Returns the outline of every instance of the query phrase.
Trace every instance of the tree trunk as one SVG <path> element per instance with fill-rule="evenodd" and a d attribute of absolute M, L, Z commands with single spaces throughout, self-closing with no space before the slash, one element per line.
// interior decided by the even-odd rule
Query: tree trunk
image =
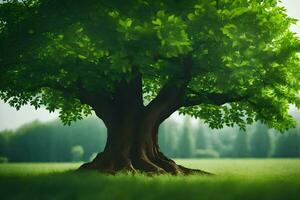
<path fill-rule="evenodd" d="M 143 105 L 142 81 L 141 76 L 138 72 L 134 78 L 130 81 L 121 81 L 115 91 L 114 98 L 103 102 L 105 98 L 99 103 L 96 98 L 84 95 L 86 102 L 93 107 L 97 116 L 103 120 L 107 128 L 108 137 L 104 151 L 98 154 L 94 160 L 81 166 L 79 170 L 92 169 L 104 172 L 114 173 L 122 170 L 152 173 L 189 174 L 195 172 L 206 174 L 210 174 L 203 171 L 188 169 L 177 164 L 172 160 L 166 157 L 160 150 L 158 144 L 158 131 L 159 125 L 181 106 L 182 97 L 184 92 L 183 88 L 174 87 L 174 84 L 167 84 L 161 90 L 155 99 L 154 99 L 146 106 Z"/>
<path fill-rule="evenodd" d="M 108 134 L 106 145 L 104 151 L 98 154 L 94 160 L 88 163 L 83 164 L 80 168 L 80 170 L 92 169 L 95 170 L 114 174 L 119 171 L 130 171 L 134 172 L 138 171 L 153 174 L 160 173 L 183 174 L 197 173 L 206 174 L 210 174 L 200 170 L 189 169 L 182 166 L 178 165 L 172 160 L 168 158 L 160 151 L 158 143 L 158 132 L 159 124 L 157 124 L 155 118 L 147 116 L 148 117 L 126 114 L 128 115 L 119 116 L 115 119 L 107 126 Z"/>

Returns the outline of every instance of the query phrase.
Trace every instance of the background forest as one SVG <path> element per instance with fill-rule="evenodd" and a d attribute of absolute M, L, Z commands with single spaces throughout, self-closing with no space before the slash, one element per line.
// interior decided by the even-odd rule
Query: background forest
<path fill-rule="evenodd" d="M 237 158 L 254 157 L 258 158 L 277 157 L 300 157 L 300 127 L 295 128 L 288 131 L 283 134 L 274 130 L 270 130 L 263 124 L 257 123 L 247 127 L 246 131 L 241 130 L 237 127 L 228 127 L 218 130 L 213 130 L 199 121 L 186 117 L 180 122 L 173 118 L 169 119 L 161 125 L 159 132 L 159 141 L 162 151 L 169 156 L 173 158 Z M 91 117 L 84 120 L 74 123 L 70 126 L 63 126 L 58 120 L 50 122 L 44 123 L 36 121 L 25 125 L 14 131 L 7 130 L 0 132 L 0 157 L 2 162 L 58 162 L 81 161 L 86 161 L 91 159 L 99 152 L 103 150 L 106 139 L 106 128 L 97 118 Z M 300 117 L 296 116 L 300 125 Z"/>

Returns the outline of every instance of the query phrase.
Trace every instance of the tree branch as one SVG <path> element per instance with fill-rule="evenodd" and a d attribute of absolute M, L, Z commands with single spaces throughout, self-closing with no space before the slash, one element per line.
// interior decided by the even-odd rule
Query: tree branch
<path fill-rule="evenodd" d="M 110 116 L 112 105 L 112 102 L 110 97 L 102 93 L 91 92 L 85 89 L 81 81 L 77 79 L 77 81 L 73 83 L 72 87 L 68 87 L 66 88 L 58 82 L 50 81 L 46 83 L 41 82 L 37 84 L 31 86 L 26 89 L 27 92 L 41 92 L 42 87 L 43 88 L 50 88 L 59 91 L 66 97 L 71 96 L 69 97 L 78 98 L 82 104 L 86 104 L 92 107 L 98 117 L 99 117 L 105 122 L 107 121 Z"/>
<path fill-rule="evenodd" d="M 194 97 L 188 98 L 185 100 L 183 105 L 184 107 L 188 107 L 198 105 L 203 103 L 207 104 L 218 105 L 222 105 L 226 103 L 237 102 L 245 100 L 249 98 L 249 95 L 239 95 L 233 92 L 229 92 L 225 93 L 201 93 Z"/>
<path fill-rule="evenodd" d="M 220 4 L 219 0 L 216 0 L 216 7 L 218 11 L 220 7 Z"/>
<path fill-rule="evenodd" d="M 146 111 L 148 116 L 156 118 L 158 120 L 157 123 L 160 123 L 170 116 L 173 113 L 182 106 L 183 101 L 187 86 L 191 79 L 191 72 L 193 64 L 192 59 L 190 55 L 189 55 L 181 59 L 182 65 L 182 69 L 181 73 L 174 75 L 174 77 L 169 79 L 165 85 L 161 89 L 156 98 L 151 101 L 146 107 Z"/>

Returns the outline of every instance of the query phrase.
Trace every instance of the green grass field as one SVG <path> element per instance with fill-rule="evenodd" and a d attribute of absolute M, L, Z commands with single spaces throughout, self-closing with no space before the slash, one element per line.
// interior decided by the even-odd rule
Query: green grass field
<path fill-rule="evenodd" d="M 178 162 L 190 167 L 199 168 L 215 173 L 217 175 L 212 177 L 198 176 L 171 176 L 163 175 L 151 177 L 142 175 L 119 174 L 115 176 L 99 174 L 100 173 L 74 173 L 73 170 L 77 168 L 80 164 L 58 164 L 54 163 L 32 164 L 0 164 L 0 199 L 6 200 L 15 199 L 33 200 L 64 199 L 70 199 L 74 200 L 78 199 L 87 200 L 92 199 L 109 200 L 113 199 L 120 200 L 130 200 L 134 199 L 143 200 L 158 199 L 167 200 L 172 199 L 177 200 L 181 199 L 190 200 L 215 200 L 219 199 L 226 200 L 230 199 L 241 200 L 253 199 L 257 200 L 300 199 L 300 159 L 244 159 L 225 159 L 217 160 L 178 160 Z"/>

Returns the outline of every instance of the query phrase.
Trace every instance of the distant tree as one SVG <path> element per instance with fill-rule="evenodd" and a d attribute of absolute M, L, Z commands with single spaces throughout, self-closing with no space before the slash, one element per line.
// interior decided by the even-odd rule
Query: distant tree
<path fill-rule="evenodd" d="M 13 133 L 12 131 L 5 130 L 0 132 L 0 156 L 6 156 L 6 157 L 8 156 L 10 141 L 10 139 Z"/>
<path fill-rule="evenodd" d="M 198 170 L 190 170 L 178 165 L 158 150 L 158 126 L 175 111 L 200 118 L 212 128 L 221 128 L 225 125 L 237 124 L 242 127 L 258 119 L 279 130 L 284 130 L 294 126 L 295 122 L 288 113 L 288 104 L 294 104 L 300 107 L 300 100 L 298 96 L 300 76 L 300 63 L 298 53 L 300 46 L 299 40 L 289 28 L 297 21 L 287 16 L 285 10 L 277 5 L 277 0 L 259 0 L 255 1 L 243 0 L 193 0 L 185 1 L 171 0 L 165 1 L 129 0 L 121 4 L 119 0 L 71 0 L 9 0 L 0 2 L 0 98 L 17 108 L 29 103 L 37 108 L 43 106 L 50 111 L 59 110 L 61 120 L 66 124 L 90 114 L 92 110 L 103 120 L 108 130 L 107 146 L 92 162 L 84 164 L 80 169 L 91 169 L 100 171 L 137 170 L 149 172 L 189 173 Z"/>
<path fill-rule="evenodd" d="M 212 149 L 197 149 L 195 152 L 194 157 L 197 158 L 217 158 L 219 157 L 219 153 L 216 151 Z"/>
<path fill-rule="evenodd" d="M 104 125 L 95 118 L 87 118 L 87 119 L 77 122 L 68 127 L 64 126 L 59 121 L 55 121 L 47 123 L 34 122 L 23 126 L 14 132 L 7 134 L 0 133 L 0 144 L 2 136 L 6 135 L 7 141 L 9 141 L 6 147 L 6 153 L 0 153 L 0 155 L 8 157 L 11 162 L 68 162 L 72 160 L 70 153 L 70 149 L 77 144 L 80 145 L 84 148 L 85 152 L 83 160 L 89 160 L 92 153 L 103 150 L 106 138 L 106 131 Z M 3 147 L 1 144 L 0 151 Z"/>
<path fill-rule="evenodd" d="M 195 145 L 196 149 L 207 149 L 208 147 L 208 143 L 207 145 L 208 139 L 208 138 L 204 130 L 200 125 L 196 130 L 195 133 Z"/>
<path fill-rule="evenodd" d="M 160 127 L 159 132 L 159 146 L 161 151 L 166 155 L 172 157 L 178 157 L 178 154 L 180 154 L 178 151 L 178 145 L 179 141 L 181 138 L 181 134 L 183 131 L 183 130 L 182 126 L 178 125 L 177 122 L 171 119 L 167 119 Z"/>
<path fill-rule="evenodd" d="M 159 146 L 162 152 L 169 156 L 172 152 L 173 150 L 173 146 L 171 142 L 171 137 L 172 137 L 170 133 L 171 133 L 169 125 L 165 123 L 160 126 L 158 137 L 159 142 Z"/>
<path fill-rule="evenodd" d="M 286 133 L 279 136 L 278 137 L 275 143 L 274 157 L 300 157 L 300 136 L 299 129 L 294 129 L 290 131 L 289 131 Z"/>
<path fill-rule="evenodd" d="M 192 138 L 191 125 L 190 121 L 186 120 L 185 120 L 181 137 L 180 136 L 179 142 L 177 146 L 177 156 L 181 158 L 189 158 L 193 157 L 193 156 L 195 149 L 194 143 Z"/>
<path fill-rule="evenodd" d="M 270 152 L 271 147 L 270 134 L 269 134 L 267 126 L 264 125 L 260 123 L 257 123 L 256 128 L 253 134 L 252 135 L 250 142 L 250 152 L 252 157 L 268 157 Z"/>
<path fill-rule="evenodd" d="M 233 149 L 233 155 L 236 157 L 245 157 L 249 156 L 248 143 L 248 136 L 246 132 L 244 131 L 239 131 L 237 134 L 236 138 L 234 142 Z"/>
<path fill-rule="evenodd" d="M 77 162 L 82 161 L 83 156 L 84 154 L 84 150 L 82 146 L 78 145 L 74 146 L 73 146 L 70 151 L 72 159 L 73 162 Z"/>
<path fill-rule="evenodd" d="M 225 128 L 219 131 L 213 131 L 213 133 L 211 139 L 212 148 L 218 152 L 220 157 L 233 157 L 233 150 L 232 150 L 235 138 L 236 138 L 236 130 L 228 127 Z"/>
<path fill-rule="evenodd" d="M 6 157 L 4 157 L 0 156 L 0 163 L 7 163 L 8 162 L 8 158 Z"/>

